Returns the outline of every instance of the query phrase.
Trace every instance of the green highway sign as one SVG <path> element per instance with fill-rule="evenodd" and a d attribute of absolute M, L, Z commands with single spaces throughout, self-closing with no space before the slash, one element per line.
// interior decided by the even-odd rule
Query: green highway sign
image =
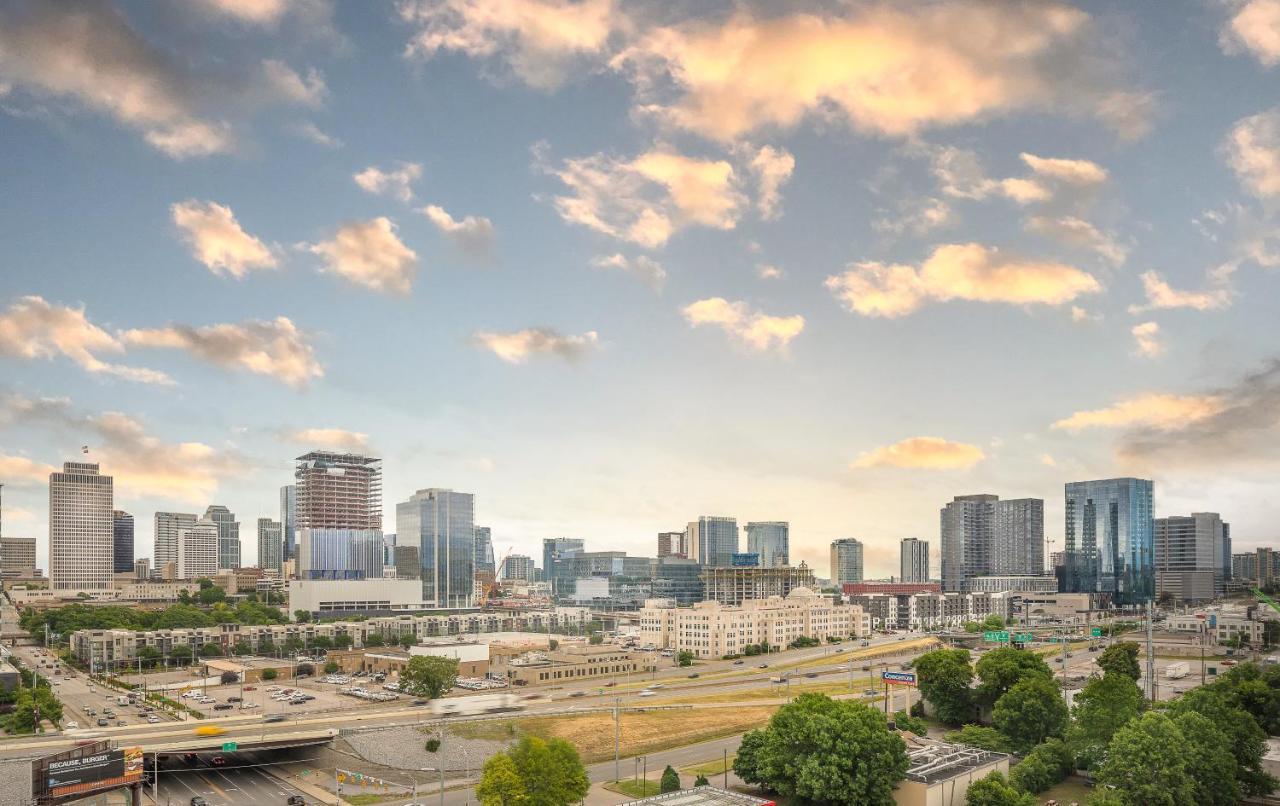
<path fill-rule="evenodd" d="M 233 752 L 237 750 L 238 746 L 237 742 L 224 742 L 222 745 L 222 752 Z"/>
<path fill-rule="evenodd" d="M 983 633 L 983 638 L 985 641 L 996 642 L 1009 642 L 1009 633 L 1006 631 L 989 631 Z"/>
<path fill-rule="evenodd" d="M 1034 635 L 1029 633 L 1019 633 L 1014 636 L 1014 640 L 1018 642 L 1029 642 L 1034 641 Z"/>
<path fill-rule="evenodd" d="M 1102 633 L 1101 628 L 1094 627 L 1091 631 L 1091 636 L 1096 638 L 1097 637 L 1101 637 Z"/>

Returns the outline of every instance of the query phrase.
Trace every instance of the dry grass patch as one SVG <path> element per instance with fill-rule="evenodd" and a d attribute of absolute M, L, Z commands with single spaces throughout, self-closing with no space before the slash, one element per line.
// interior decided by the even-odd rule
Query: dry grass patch
<path fill-rule="evenodd" d="M 741 691 L 724 692 L 712 694 L 684 696 L 662 700 L 664 704 L 724 703 L 731 702 L 749 702 L 759 700 L 777 700 L 786 698 L 788 692 L 786 684 L 771 684 L 770 686 Z M 790 696 L 794 698 L 803 693 L 820 693 L 834 696 L 855 693 L 860 693 L 871 686 L 873 678 L 855 678 L 851 692 L 848 679 L 835 683 L 801 683 L 793 680 L 790 686 Z"/>

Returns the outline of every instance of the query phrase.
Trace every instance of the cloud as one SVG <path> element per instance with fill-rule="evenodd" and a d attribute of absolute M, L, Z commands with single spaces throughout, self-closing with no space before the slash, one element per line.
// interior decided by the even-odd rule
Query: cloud
<path fill-rule="evenodd" d="M 256 269 L 274 268 L 278 266 L 277 258 L 266 244 L 243 230 L 229 207 L 213 202 L 202 202 L 189 199 L 171 206 L 171 213 L 174 224 L 181 230 L 184 240 L 192 247 L 193 257 L 215 274 L 228 274 L 239 279 Z"/>
<path fill-rule="evenodd" d="M 910 314 L 929 302 L 959 300 L 1026 305 L 1034 304 L 1059 305 L 1070 302 L 1082 295 L 1099 292 L 1102 287 L 1092 275 L 1062 263 L 1018 259 L 1004 255 L 997 249 L 975 243 L 940 245 L 919 268 L 908 265 L 865 262 L 851 265 L 843 274 L 829 276 L 824 284 L 850 311 L 869 316 L 896 317 Z"/>
<path fill-rule="evenodd" d="M 805 318 L 799 315 L 783 316 L 773 316 L 751 309 L 745 302 L 737 301 L 732 302 L 720 297 L 713 297 L 696 301 L 684 307 L 682 312 L 688 322 L 695 327 L 707 324 L 720 327 L 732 338 L 752 350 L 762 352 L 771 350 L 784 351 L 792 340 L 804 330 Z"/>
<path fill-rule="evenodd" d="M 476 256 L 485 256 L 491 253 L 494 239 L 494 231 L 492 223 L 488 218 L 469 215 L 460 220 L 455 220 L 446 210 L 436 205 L 430 205 L 422 209 L 423 213 L 433 225 L 463 251 Z"/>
<path fill-rule="evenodd" d="M 872 221 L 872 226 L 876 231 L 893 235 L 899 235 L 908 232 L 918 236 L 926 234 L 936 229 L 948 226 L 954 222 L 953 210 L 946 201 L 936 198 L 928 198 L 905 206 L 895 217 L 887 213 Z"/>
<path fill-rule="evenodd" d="M 351 452 L 360 452 L 368 449 L 369 443 L 367 434 L 338 428 L 310 428 L 291 431 L 284 434 L 284 438 L 288 441 L 323 449 L 328 449 Z"/>
<path fill-rule="evenodd" d="M 1129 305 L 1129 312 L 1135 314 L 1150 310 L 1185 308 L 1201 311 L 1217 310 L 1230 306 L 1232 299 L 1230 290 L 1222 287 L 1201 291 L 1190 291 L 1174 289 L 1155 271 L 1146 271 L 1141 276 L 1147 300 L 1145 305 Z"/>
<path fill-rule="evenodd" d="M 780 190 L 783 185 L 788 182 L 794 170 L 795 160 L 792 154 L 784 149 L 777 149 L 766 145 L 758 150 L 748 165 L 757 179 L 758 185 L 757 207 L 762 218 L 767 220 L 776 218 L 782 213 L 779 208 L 781 197 Z"/>
<path fill-rule="evenodd" d="M 307 250 L 324 258 L 324 272 L 336 274 L 351 282 L 379 292 L 402 294 L 410 294 L 417 265 L 417 254 L 400 241 L 395 232 L 395 225 L 385 216 L 365 221 L 353 221 L 341 225 L 330 240 L 302 246 Z"/>
<path fill-rule="evenodd" d="M 784 275 L 784 271 L 775 265 L 762 263 L 756 265 L 756 274 L 761 279 L 768 280 L 781 279 Z"/>
<path fill-rule="evenodd" d="M 1280 196 L 1280 106 L 1267 111 L 1237 121 L 1222 146 L 1228 162 L 1245 190 L 1260 198 Z"/>
<path fill-rule="evenodd" d="M 1092 314 L 1086 309 L 1080 306 L 1072 306 L 1070 310 L 1071 318 L 1074 322 L 1099 321 L 1103 318 L 1101 314 Z"/>
<path fill-rule="evenodd" d="M 289 318 L 281 316 L 271 321 L 253 320 L 238 324 L 221 324 L 204 327 L 171 324 L 161 328 L 128 330 L 121 333 L 121 341 L 129 345 L 147 348 L 178 349 L 222 368 L 239 370 L 270 377 L 296 388 L 305 387 L 311 380 L 323 377 L 323 369 L 317 360 L 305 334 L 299 330 Z"/>
<path fill-rule="evenodd" d="M 1030 176 L 995 179 L 987 176 L 977 156 L 973 151 L 950 146 L 928 146 L 923 149 L 929 157 L 932 171 L 943 195 L 972 200 L 980 200 L 992 196 L 1003 196 L 1022 206 L 1052 201 L 1055 196 L 1069 191 L 1077 195 L 1106 181 L 1109 172 L 1089 160 L 1041 157 L 1024 151 L 1019 157 L 1031 171 Z"/>
<path fill-rule="evenodd" d="M 1040 461 L 1044 466 L 1053 468 L 1058 466 L 1057 460 L 1050 454 L 1044 453 L 1040 455 Z"/>
<path fill-rule="evenodd" d="M 1144 322 L 1131 327 L 1131 332 L 1135 340 L 1135 345 L 1138 355 L 1145 358 L 1155 358 L 1164 352 L 1164 345 L 1160 337 L 1160 328 L 1157 322 Z"/>
<path fill-rule="evenodd" d="M 1232 0 L 1235 12 L 1221 33 L 1220 42 L 1225 52 L 1233 54 L 1245 48 L 1264 66 L 1269 68 L 1280 64 L 1280 0 Z"/>
<path fill-rule="evenodd" d="M 622 23 L 621 13 L 611 0 L 402 0 L 398 6 L 401 19 L 416 28 L 405 50 L 407 57 L 429 58 L 441 51 L 458 52 L 474 58 L 499 58 L 513 73 L 530 86 L 542 89 L 552 89 L 561 84 L 574 64 L 588 57 L 598 57 L 605 52 L 611 32 Z"/>
<path fill-rule="evenodd" d="M 0 356 L 30 360 L 61 355 L 90 373 L 107 375 L 135 382 L 162 385 L 173 384 L 172 379 L 162 372 L 106 362 L 98 354 L 119 355 L 125 353 L 125 345 L 115 336 L 89 321 L 83 306 L 75 308 L 52 304 L 38 296 L 21 297 L 0 315 Z"/>
<path fill-rule="evenodd" d="M 655 290 L 660 290 L 665 283 L 667 274 L 661 264 L 651 258 L 642 255 L 634 258 L 629 258 L 620 253 L 616 253 L 611 255 L 595 257 L 590 263 L 594 268 L 608 270 L 619 270 L 632 274 L 642 280 L 646 285 Z"/>
<path fill-rule="evenodd" d="M 1123 264 L 1128 254 L 1128 248 L 1117 242 L 1112 235 L 1101 231 L 1087 221 L 1074 216 L 1032 216 L 1026 220 L 1025 226 L 1027 230 L 1071 246 L 1095 252 L 1110 263 L 1116 266 Z"/>
<path fill-rule="evenodd" d="M 192 0 L 210 12 L 232 18 L 240 22 L 267 27 L 275 26 L 289 9 L 289 0 Z"/>
<path fill-rule="evenodd" d="M 553 198 L 553 203 L 562 220 L 648 248 L 662 247 L 676 231 L 689 226 L 702 226 L 724 230 L 734 229 L 747 200 L 740 189 L 738 177 L 732 165 L 725 160 L 703 160 L 684 156 L 664 146 L 658 146 L 629 161 L 600 154 L 578 159 L 568 159 L 558 168 L 543 165 L 544 169 L 567 186 L 570 192 Z"/>
<path fill-rule="evenodd" d="M 1108 172 L 1100 166 L 1088 160 L 1040 157 L 1023 151 L 1019 158 L 1036 174 L 1069 184 L 1085 186 L 1099 184 L 1107 180 Z"/>
<path fill-rule="evenodd" d="M 1196 423 L 1216 416 L 1227 407 L 1226 398 L 1220 395 L 1179 395 L 1150 393 L 1124 399 L 1106 408 L 1076 412 L 1051 424 L 1053 429 L 1076 431 L 1088 428 L 1117 428 L 1140 427 L 1166 431 L 1180 430 Z"/>
<path fill-rule="evenodd" d="M 375 195 L 387 195 L 406 203 L 410 202 L 414 196 L 411 184 L 421 177 L 422 167 L 419 163 L 400 163 L 401 167 L 395 170 L 384 171 L 376 166 L 371 166 L 353 175 L 353 180 L 362 190 Z"/>
<path fill-rule="evenodd" d="M 14 395 L 0 402 L 0 412 L 7 421 L 24 426 L 43 425 L 60 434 L 73 434 L 91 449 L 88 457 L 75 457 L 100 463 L 103 473 L 113 476 L 117 494 L 177 500 L 195 506 L 205 505 L 216 497 L 219 479 L 244 474 L 246 467 L 243 459 L 226 455 L 205 444 L 197 442 L 167 442 L 149 433 L 141 421 L 120 412 L 89 414 L 75 411 L 65 399 L 29 399 Z"/>
<path fill-rule="evenodd" d="M 324 132 L 311 121 L 303 121 L 295 126 L 293 130 L 295 134 L 318 145 L 333 149 L 343 147 L 343 141 Z"/>
<path fill-rule="evenodd" d="M 183 53 L 155 47 L 132 26 L 124 13 L 106 0 L 85 0 L 77 3 L 37 2 L 10 4 L 0 15 L 0 85 L 10 85 L 36 99 L 54 98 L 68 100 L 89 110 L 109 116 L 119 124 L 140 133 L 146 142 L 176 160 L 229 152 L 235 141 L 231 125 L 210 110 L 281 103 L 315 106 L 325 95 L 323 78 L 314 69 L 304 78 L 281 62 L 269 60 L 253 65 L 231 65 L 215 70 L 181 60 Z"/>
<path fill-rule="evenodd" d="M 981 448 L 972 444 L 953 442 L 937 437 L 924 436 L 906 439 L 891 445 L 879 447 L 859 455 L 850 466 L 855 469 L 865 469 L 881 467 L 889 467 L 910 469 L 961 470 L 972 467 L 984 459 L 985 455 Z"/>
<path fill-rule="evenodd" d="M 807 118 L 841 119 L 861 132 L 906 137 L 927 128 L 964 124 L 1025 108 L 1085 111 L 1101 115 L 1112 92 L 1093 47 L 1088 14 L 1058 3 L 912 3 L 848 6 L 828 13 L 781 13 L 762 18 L 743 10 L 722 21 L 695 20 L 650 30 L 612 58 L 611 65 L 628 73 L 638 89 L 638 109 L 667 123 L 728 143 L 758 130 L 792 128 Z"/>
<path fill-rule="evenodd" d="M 580 335 L 563 334 L 553 328 L 535 327 L 512 332 L 479 331 L 472 336 L 473 343 L 492 352 L 503 361 L 512 364 L 524 364 L 533 355 L 553 355 L 574 364 L 596 348 L 599 335 L 593 330 Z"/>
<path fill-rule="evenodd" d="M 34 461 L 26 457 L 9 455 L 0 453 L 0 477 L 7 484 L 27 483 L 34 485 L 48 484 L 49 474 L 58 470 L 54 466 Z M 4 512 L 5 517 L 10 517 L 12 513 L 8 506 Z"/>

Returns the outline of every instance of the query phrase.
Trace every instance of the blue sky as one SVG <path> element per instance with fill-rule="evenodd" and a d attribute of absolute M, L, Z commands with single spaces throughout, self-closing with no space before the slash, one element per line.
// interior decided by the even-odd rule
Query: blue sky
<path fill-rule="evenodd" d="M 1044 497 L 1050 549 L 1060 548 L 1062 483 L 1132 473 L 1157 480 L 1157 514 L 1221 511 L 1241 549 L 1273 541 L 1280 397 L 1275 322 L 1280 261 L 1280 0 L 1060 4 L 975 3 L 635 4 L 605 0 L 457 0 L 333 5 L 322 0 L 212 0 L 166 5 L 100 2 L 8 4 L 0 12 L 0 396 L 0 479 L 5 485 L 5 534 L 47 537 L 46 473 L 86 446 L 117 479 L 117 503 L 139 520 L 139 556 L 149 555 L 152 512 L 224 503 L 238 514 L 250 560 L 254 519 L 272 515 L 294 457 L 315 446 L 362 449 L 384 458 L 385 512 L 423 486 L 470 491 L 498 546 L 536 555 L 541 537 L 583 536 L 591 548 L 653 553 L 655 536 L 703 513 L 792 522 L 793 554 L 825 572 L 828 541 L 850 535 L 866 540 L 870 574 L 893 571 L 899 537 L 937 538 L 938 508 L 959 493 Z"/>

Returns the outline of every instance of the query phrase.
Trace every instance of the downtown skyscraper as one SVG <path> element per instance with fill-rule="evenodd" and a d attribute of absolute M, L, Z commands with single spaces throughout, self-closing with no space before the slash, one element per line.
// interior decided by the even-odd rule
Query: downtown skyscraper
<path fill-rule="evenodd" d="M 748 522 L 745 527 L 747 539 L 747 552 L 759 555 L 759 567 L 780 567 L 789 565 L 789 522 Z"/>
<path fill-rule="evenodd" d="M 127 573 L 134 571 L 134 545 L 135 527 L 133 515 L 116 509 L 113 513 L 113 569 L 115 573 Z"/>
<path fill-rule="evenodd" d="M 284 560 L 296 559 L 297 547 L 297 485 L 285 485 L 280 488 L 280 514 L 279 518 L 282 534 L 283 556 Z"/>
<path fill-rule="evenodd" d="M 912 537 L 903 539 L 900 543 L 900 581 L 909 583 L 928 582 L 930 578 L 929 542 Z"/>
<path fill-rule="evenodd" d="M 264 571 L 273 570 L 278 574 L 282 573 L 283 565 L 283 551 L 284 545 L 282 524 L 269 518 L 258 518 L 257 523 L 257 539 L 258 567 Z"/>
<path fill-rule="evenodd" d="M 1100 593 L 1110 596 L 1115 604 L 1129 606 L 1143 603 L 1155 595 L 1154 506 L 1154 486 L 1152 481 L 1132 477 L 1066 483 L 1065 488 L 1065 554 L 1063 587 L 1066 592 Z"/>
<path fill-rule="evenodd" d="M 1189 516 L 1172 516 L 1154 520 L 1155 579 L 1157 596 L 1170 595 L 1180 602 L 1200 602 L 1223 596 L 1225 592 L 1225 584 L 1232 576 L 1230 561 L 1230 526 L 1216 513 L 1194 513 Z"/>
<path fill-rule="evenodd" d="M 240 523 L 235 520 L 235 516 L 227 507 L 220 505 L 211 505 L 205 510 L 204 519 L 212 521 L 218 525 L 218 569 L 225 570 L 239 568 L 241 564 L 241 545 L 239 533 Z"/>
<path fill-rule="evenodd" d="M 838 589 L 844 584 L 862 582 L 864 577 L 864 559 L 863 544 L 855 538 L 842 538 L 832 542 L 830 546 L 830 568 L 831 584 Z"/>
<path fill-rule="evenodd" d="M 437 488 L 428 488 L 416 492 L 406 501 L 396 505 L 397 561 L 397 576 L 402 577 L 401 557 L 405 558 L 404 571 L 415 571 L 422 584 L 422 601 L 439 608 L 464 608 L 474 605 L 475 549 L 474 499 L 472 494 Z"/>
<path fill-rule="evenodd" d="M 355 454 L 315 451 L 297 458 L 295 469 L 297 529 L 298 533 L 296 573 L 299 579 L 326 579 L 339 580 L 380 579 L 383 574 L 383 558 L 381 464 L 379 459 Z"/>
<path fill-rule="evenodd" d="M 113 477 L 100 474 L 98 463 L 65 462 L 62 471 L 51 473 L 49 479 L 49 577 L 51 590 L 111 590 L 113 584 L 114 554 Z"/>
<path fill-rule="evenodd" d="M 703 565 L 718 567 L 730 567 L 732 563 L 732 555 L 738 552 L 739 538 L 737 522 L 734 517 L 712 516 L 701 516 L 698 520 L 689 522 L 686 529 L 686 546 L 689 558 Z"/>
<path fill-rule="evenodd" d="M 194 513 L 182 513 L 157 511 L 154 515 L 154 568 L 163 578 L 168 564 L 172 563 L 175 575 L 178 559 L 178 543 L 181 530 L 192 527 L 198 519 Z"/>
<path fill-rule="evenodd" d="M 1043 500 L 1033 498 L 1001 500 L 996 494 L 958 495 L 940 511 L 940 558 L 943 590 L 949 592 L 970 592 L 970 579 L 977 576 L 998 575 L 1038 575 L 1044 573 Z"/>

